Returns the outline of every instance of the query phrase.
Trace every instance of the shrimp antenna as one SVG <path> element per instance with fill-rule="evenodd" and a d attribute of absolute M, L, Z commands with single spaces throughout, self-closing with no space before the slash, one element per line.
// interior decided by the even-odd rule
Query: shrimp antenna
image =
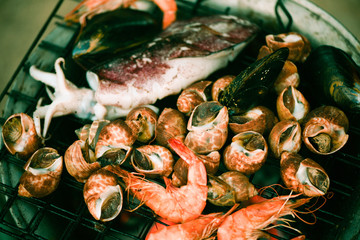
<path fill-rule="evenodd" d="M 265 190 L 269 189 L 273 190 L 276 194 L 278 197 L 279 195 L 279 194 L 275 188 L 275 187 L 279 187 L 285 190 L 292 190 L 289 188 L 287 188 L 282 185 L 278 183 L 274 184 L 266 186 L 263 187 L 258 189 L 258 192 L 261 196 Z"/>
<path fill-rule="evenodd" d="M 314 217 L 314 222 L 310 222 L 305 220 L 302 218 L 294 211 L 293 214 L 300 220 L 305 223 L 309 225 L 314 225 L 317 221 L 316 216 L 315 214 L 311 212 L 311 213 Z"/>

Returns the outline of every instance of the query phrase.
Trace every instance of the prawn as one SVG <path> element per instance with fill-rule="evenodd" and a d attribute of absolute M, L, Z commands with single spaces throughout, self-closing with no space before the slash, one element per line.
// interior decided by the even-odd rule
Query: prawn
<path fill-rule="evenodd" d="M 199 217 L 206 205 L 207 195 L 208 190 L 207 183 L 207 173 L 203 162 L 188 148 L 178 139 L 170 139 L 169 142 L 170 146 L 183 160 L 187 162 L 189 166 L 188 171 L 188 179 L 187 184 L 178 188 L 172 185 L 171 180 L 165 177 L 164 178 L 166 188 L 154 182 L 145 179 L 135 174 L 122 169 L 118 166 L 110 165 L 106 167 L 106 168 L 116 174 L 122 178 L 128 190 L 138 199 L 155 212 L 159 216 L 169 221 L 176 223 L 181 223 L 195 219 Z"/>
<path fill-rule="evenodd" d="M 168 226 L 164 226 L 156 231 L 152 231 L 153 229 L 150 230 L 145 240 L 166 240 L 171 239 L 192 240 L 207 239 L 216 232 L 217 229 L 225 218 L 239 206 L 239 204 L 235 204 L 227 213 L 213 213 L 202 216 L 194 220 L 185 223 Z"/>
<path fill-rule="evenodd" d="M 279 196 L 271 199 L 268 199 L 259 203 L 253 204 L 239 210 L 227 217 L 220 226 L 217 233 L 218 240 L 232 239 L 233 240 L 255 240 L 259 238 L 265 238 L 269 240 L 270 236 L 261 230 L 266 230 L 267 225 L 279 220 L 287 223 L 286 227 L 290 227 L 287 219 L 281 218 L 286 215 L 296 215 L 294 209 L 310 201 L 310 198 L 305 198 L 294 200 L 289 199 L 289 196 Z"/>
<path fill-rule="evenodd" d="M 69 22 L 80 23 L 82 28 L 86 26 L 86 20 L 89 19 L 98 14 L 114 10 L 120 7 L 127 8 L 133 5 L 137 0 L 84 0 L 78 4 L 74 9 L 65 16 L 65 21 Z M 175 0 L 152 0 L 160 9 L 163 13 L 163 30 L 176 20 L 176 16 L 177 6 Z"/>

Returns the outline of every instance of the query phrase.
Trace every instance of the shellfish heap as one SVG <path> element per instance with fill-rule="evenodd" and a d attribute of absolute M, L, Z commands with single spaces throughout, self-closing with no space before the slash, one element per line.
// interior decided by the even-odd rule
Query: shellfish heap
<path fill-rule="evenodd" d="M 248 176 L 255 173 L 264 166 L 269 155 L 279 160 L 280 174 L 285 187 L 309 197 L 325 195 L 328 190 L 330 182 L 329 177 L 323 167 L 315 161 L 298 153 L 303 145 L 315 154 L 326 155 L 334 153 L 343 147 L 348 139 L 347 133 L 349 122 L 344 112 L 335 106 L 321 106 L 311 110 L 309 103 L 299 89 L 300 79 L 296 64 L 304 62 L 309 55 L 311 50 L 309 41 L 300 34 L 291 32 L 274 36 L 269 34 L 266 38 L 266 45 L 261 48 L 256 62 L 237 76 L 224 76 L 213 82 L 208 80 L 197 81 L 184 89 L 177 98 L 176 109 L 165 107 L 160 112 L 155 108 L 148 106 L 135 107 L 125 117 L 112 120 L 96 120 L 75 131 L 79 138 L 65 151 L 64 160 L 68 173 L 78 181 L 84 183 L 84 198 L 90 212 L 96 220 L 109 221 L 115 218 L 121 211 L 123 202 L 123 193 L 121 177 L 108 170 L 107 166 L 123 166 L 144 176 L 159 181 L 164 177 L 166 186 L 179 187 L 187 185 L 188 167 L 186 161 L 178 156 L 169 145 L 169 139 L 176 139 L 182 142 L 195 153 L 198 159 L 204 164 L 208 177 L 208 203 L 221 206 L 232 206 L 236 203 L 250 199 L 258 193 Z M 62 169 L 62 157 L 54 150 L 45 147 L 32 154 L 40 145 L 35 122 L 23 113 L 9 118 L 3 127 L 3 139 L 10 152 L 24 158 L 31 158 L 26 165 L 19 189 L 19 195 L 33 197 L 42 197 L 56 190 Z M 273 107 L 276 112 L 260 104 L 270 91 L 275 91 L 278 95 Z M 34 176 L 54 179 L 50 190 L 45 193 L 42 189 L 40 180 L 33 180 Z"/>

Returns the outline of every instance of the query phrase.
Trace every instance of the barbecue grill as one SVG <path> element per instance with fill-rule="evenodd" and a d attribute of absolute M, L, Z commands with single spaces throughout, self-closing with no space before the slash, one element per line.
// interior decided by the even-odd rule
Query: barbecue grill
<path fill-rule="evenodd" d="M 82 193 L 83 184 L 78 182 L 64 170 L 59 188 L 53 194 L 40 199 L 19 197 L 17 191 L 24 161 L 12 156 L 1 143 L 0 152 L 0 230 L 5 236 L 26 239 L 145 239 L 146 233 L 157 219 L 147 206 L 137 207 L 139 203 L 130 197 L 125 202 L 124 209 L 137 209 L 133 211 L 124 211 L 113 221 L 102 223 L 93 219 L 84 202 Z M 230 1 L 226 4 L 219 0 L 178 1 L 178 18 L 187 18 L 193 15 L 202 15 L 218 13 L 227 14 L 235 14 L 257 23 L 263 30 L 262 34 L 242 52 L 238 58 L 225 69 L 220 72 L 226 74 L 237 74 L 255 61 L 257 52 L 253 49 L 259 49 L 266 33 L 278 33 L 292 30 L 301 32 L 311 41 L 312 45 L 329 44 L 340 48 L 350 53 L 356 63 L 360 63 L 360 42 L 332 17 L 314 5 L 304 0 L 289 0 L 285 1 L 265 0 L 248 1 L 244 0 Z M 350 123 L 349 140 L 343 149 L 329 156 L 315 156 L 303 147 L 300 153 L 318 161 L 326 169 L 331 181 L 328 198 L 324 206 L 316 212 L 316 224 L 310 225 L 298 220 L 291 225 L 299 230 L 309 239 L 360 239 L 360 179 L 358 175 L 360 168 L 360 126 L 358 116 L 347 112 Z M 40 97 L 45 97 L 45 103 L 48 99 L 44 85 L 31 79 L 28 73 L 29 67 L 33 64 L 45 71 L 53 71 L 53 62 L 60 56 L 65 57 L 66 63 L 65 75 L 71 74 L 71 80 L 78 86 L 86 86 L 85 73 L 71 60 L 71 50 L 79 29 L 77 25 L 68 26 L 63 21 L 64 9 L 71 9 L 77 2 L 66 0 L 60 0 L 21 62 L 9 83 L 0 96 L 0 101 L 6 102 L 4 115 L 0 118 L 1 126 L 12 113 L 23 112 L 32 114 Z M 50 139 L 46 141 L 47 146 L 55 148 L 62 154 L 76 138 L 74 130 L 89 122 L 70 115 L 53 119 L 49 131 Z M 281 183 L 278 160 L 269 157 L 261 170 L 250 177 L 251 182 L 259 188 L 267 185 Z M 290 239 L 299 235 L 296 231 L 282 227 L 278 227 L 279 234 L 272 236 L 276 239 Z M 263 197 L 273 197 L 277 194 L 289 194 L 283 188 L 275 186 L 275 191 L 268 189 L 263 193 Z M 313 216 L 304 216 L 304 220 L 313 221 Z"/>

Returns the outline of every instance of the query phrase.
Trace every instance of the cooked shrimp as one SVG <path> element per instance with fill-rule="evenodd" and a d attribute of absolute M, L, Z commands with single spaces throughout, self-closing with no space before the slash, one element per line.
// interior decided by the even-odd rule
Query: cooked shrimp
<path fill-rule="evenodd" d="M 156 183 L 144 179 L 133 173 L 128 172 L 122 169 L 118 166 L 108 166 L 107 168 L 121 177 L 132 194 L 151 209 L 159 216 L 169 221 L 176 223 L 181 223 L 195 219 L 199 217 L 206 205 L 207 193 L 207 176 L 205 167 L 202 161 L 199 160 L 197 156 L 180 141 L 175 139 L 170 139 L 169 144 L 176 153 L 187 162 L 189 166 L 188 171 L 188 178 L 187 185 L 182 186 L 179 188 L 173 186 L 170 179 L 164 177 L 166 188 Z"/>
<path fill-rule="evenodd" d="M 291 200 L 289 196 L 280 196 L 251 205 L 245 208 L 243 208 L 227 217 L 220 226 L 217 233 L 218 240 L 232 239 L 233 240 L 255 240 L 262 237 L 267 239 L 271 237 L 261 230 L 265 230 L 268 225 L 276 221 L 282 221 L 288 225 L 288 220 L 281 218 L 286 215 L 294 215 L 294 209 L 308 202 L 311 198 L 306 198 L 295 200 Z M 285 226 L 292 228 L 289 225 Z"/>
<path fill-rule="evenodd" d="M 153 229 L 150 230 L 148 236 L 147 234 L 146 240 L 166 240 L 170 239 L 193 240 L 208 239 L 217 229 L 226 217 L 238 207 L 238 204 L 235 204 L 226 214 L 220 213 L 213 213 L 206 215 L 200 217 L 194 220 L 185 223 L 162 227 L 157 230 L 153 231 Z"/>

